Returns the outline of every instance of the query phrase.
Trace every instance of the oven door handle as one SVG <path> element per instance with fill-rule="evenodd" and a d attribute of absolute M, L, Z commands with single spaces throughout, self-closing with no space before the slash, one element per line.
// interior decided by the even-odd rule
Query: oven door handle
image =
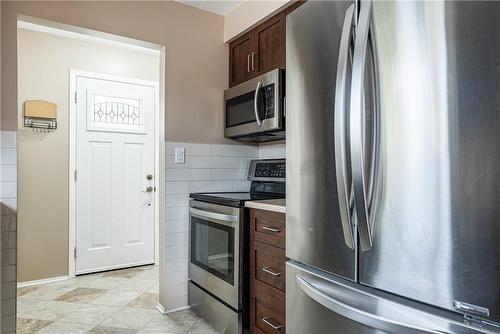
<path fill-rule="evenodd" d="M 239 220 L 239 216 L 235 215 L 230 215 L 212 212 L 202 210 L 191 207 L 190 208 L 190 214 L 197 216 L 201 218 L 213 219 L 222 221 L 233 222 L 238 222 Z"/>

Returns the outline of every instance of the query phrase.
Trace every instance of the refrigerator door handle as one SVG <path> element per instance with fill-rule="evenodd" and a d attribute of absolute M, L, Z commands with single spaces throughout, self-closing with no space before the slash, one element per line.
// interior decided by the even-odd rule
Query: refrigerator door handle
<path fill-rule="evenodd" d="M 366 251 L 372 248 L 372 229 L 369 214 L 369 195 L 371 188 L 367 192 L 364 160 L 364 149 L 365 116 L 363 112 L 364 102 L 364 82 L 365 74 L 366 56 L 369 40 L 372 5 L 371 1 L 367 1 L 362 3 L 359 19 L 356 31 L 356 38 L 354 50 L 351 87 L 350 110 L 351 165 L 352 171 L 354 199 L 354 203 L 360 239 L 361 249 Z"/>
<path fill-rule="evenodd" d="M 341 37 L 337 69 L 335 96 L 334 129 L 335 159 L 337 183 L 337 189 L 340 207 L 341 221 L 346 245 L 351 249 L 355 249 L 355 241 L 350 212 L 349 195 L 346 160 L 347 160 L 346 147 L 346 94 L 348 70 L 349 51 L 354 27 L 354 11 L 355 5 L 353 4 L 348 7 L 345 15 Z"/>
<path fill-rule="evenodd" d="M 410 324 L 406 324 L 395 319 L 391 319 L 365 311 L 347 303 L 333 298 L 316 287 L 303 277 L 296 274 L 296 281 L 299 288 L 312 299 L 337 314 L 341 316 L 375 329 L 377 329 L 391 333 L 420 334 L 428 333 L 429 334 L 447 334 L 446 332 L 424 328 Z"/>

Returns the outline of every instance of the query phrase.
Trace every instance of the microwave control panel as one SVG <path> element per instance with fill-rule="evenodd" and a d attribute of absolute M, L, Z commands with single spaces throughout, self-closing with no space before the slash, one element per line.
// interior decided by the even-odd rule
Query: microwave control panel
<path fill-rule="evenodd" d="M 275 85 L 274 83 L 263 87 L 264 96 L 265 110 L 266 119 L 275 117 L 274 116 L 274 104 L 275 106 L 274 100 L 275 98 L 274 93 L 275 89 Z"/>

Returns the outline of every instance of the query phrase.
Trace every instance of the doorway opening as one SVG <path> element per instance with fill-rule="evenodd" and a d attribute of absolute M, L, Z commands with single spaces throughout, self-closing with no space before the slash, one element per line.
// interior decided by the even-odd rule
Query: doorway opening
<path fill-rule="evenodd" d="M 164 159 L 160 153 L 164 150 L 165 107 L 164 96 L 164 48 L 159 45 L 24 16 L 18 19 L 18 96 L 19 100 L 18 171 L 18 326 L 20 331 L 32 327 L 38 332 L 82 327 L 82 332 L 101 326 L 125 328 L 139 325 L 124 323 L 118 326 L 116 321 L 127 318 L 127 314 L 143 314 L 141 326 L 158 314 L 160 295 L 160 276 L 162 272 L 161 235 L 164 207 Z M 36 132 L 24 126 L 24 102 L 32 100 L 49 102 L 57 106 L 56 116 L 57 128 L 52 131 Z"/>

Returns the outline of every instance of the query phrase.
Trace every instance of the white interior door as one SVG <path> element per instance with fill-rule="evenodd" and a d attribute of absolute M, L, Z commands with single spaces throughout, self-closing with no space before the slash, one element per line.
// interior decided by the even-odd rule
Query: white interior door
<path fill-rule="evenodd" d="M 77 75 L 76 86 L 77 95 L 76 112 L 77 133 L 76 141 L 76 274 L 86 273 L 143 264 L 154 263 L 154 195 L 154 124 L 156 93 L 156 87 L 123 81 L 106 80 Z"/>

